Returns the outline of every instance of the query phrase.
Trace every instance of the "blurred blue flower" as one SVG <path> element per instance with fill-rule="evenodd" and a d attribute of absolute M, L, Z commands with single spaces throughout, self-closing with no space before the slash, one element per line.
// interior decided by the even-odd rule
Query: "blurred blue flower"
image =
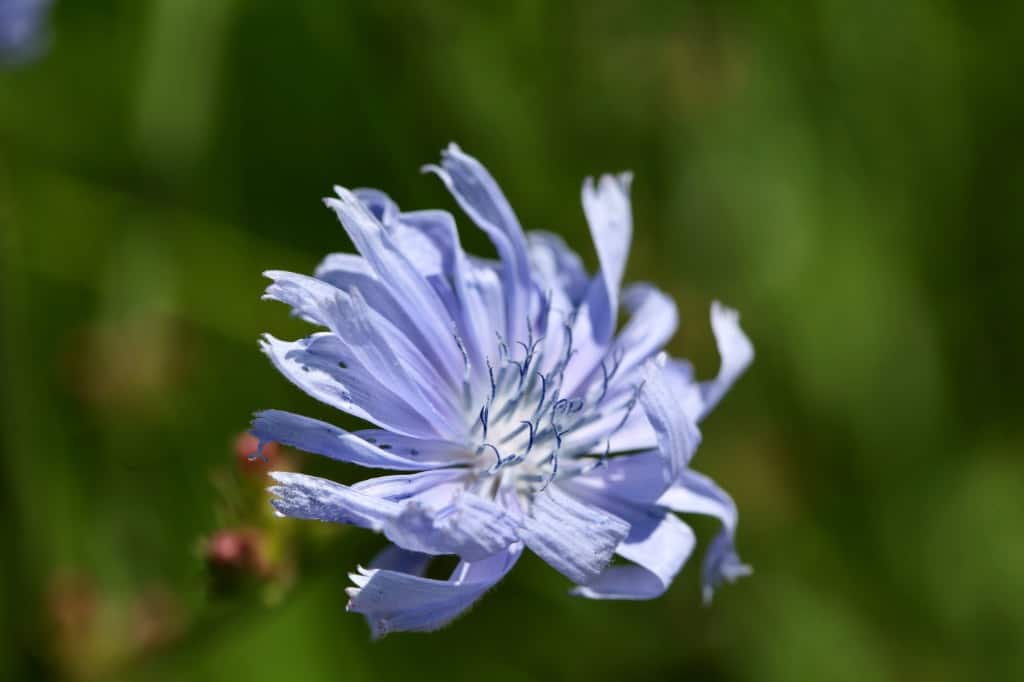
<path fill-rule="evenodd" d="M 497 262 L 464 253 L 452 214 L 438 210 L 403 212 L 381 191 L 339 189 L 328 200 L 360 254 L 328 254 L 313 277 L 273 270 L 265 297 L 291 305 L 295 314 L 325 329 L 295 342 L 265 336 L 261 348 L 288 379 L 316 399 L 379 427 L 353 432 L 310 418 L 273 409 L 256 414 L 251 432 L 262 442 L 274 441 L 364 467 L 412 472 L 372 478 L 350 486 L 299 473 L 274 472 L 273 505 L 279 515 L 357 525 L 383 533 L 393 544 L 351 577 L 349 610 L 365 614 L 375 637 L 391 631 L 438 629 L 459 615 L 512 568 L 525 546 L 575 583 L 574 594 L 597 599 L 649 599 L 663 594 L 696 544 L 692 531 L 674 511 L 716 516 L 724 527 L 706 554 L 703 576 L 705 600 L 717 585 L 749 573 L 732 546 L 738 516 L 732 499 L 710 479 L 688 468 L 701 436 L 697 426 L 752 360 L 753 350 L 732 310 L 713 303 L 710 321 L 722 359 L 718 376 L 698 383 L 688 362 L 667 357 L 661 350 L 677 328 L 677 310 L 672 300 L 649 283 L 620 288 L 632 235 L 629 174 L 585 180 L 581 198 L 601 265 L 597 277 L 588 277 L 577 254 L 552 233 L 524 231 L 494 179 L 480 163 L 451 144 L 439 165 L 425 168 L 440 177 L 465 212 L 495 245 Z M 422 577 L 432 556 L 455 553 L 462 560 L 447 581 Z M 615 334 L 620 303 L 631 316 Z M 627 561 L 609 566 L 615 553 Z"/>
<path fill-rule="evenodd" d="M 11 64 L 20 63 L 37 56 L 45 44 L 46 38 L 47 21 L 51 0 L 0 0 L 0 64 Z"/>

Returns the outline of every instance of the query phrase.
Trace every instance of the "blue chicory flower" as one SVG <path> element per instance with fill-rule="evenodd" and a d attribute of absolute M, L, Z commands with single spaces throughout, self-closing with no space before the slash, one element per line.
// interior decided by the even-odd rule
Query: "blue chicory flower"
<path fill-rule="evenodd" d="M 595 599 L 651 599 L 664 593 L 695 547 L 694 533 L 674 512 L 716 516 L 724 526 L 703 560 L 704 597 L 709 601 L 714 587 L 749 573 L 733 547 L 738 512 L 728 493 L 688 466 L 700 439 L 698 425 L 753 359 L 753 350 L 733 311 L 714 302 L 710 320 L 722 361 L 716 378 L 697 382 L 688 363 L 661 352 L 678 325 L 674 301 L 649 283 L 620 288 L 632 234 L 629 173 L 585 180 L 581 198 L 600 262 L 599 274 L 588 278 L 579 257 L 555 234 L 525 231 L 488 170 L 453 144 L 445 151 L 440 165 L 424 168 L 440 177 L 461 207 L 495 245 L 498 261 L 471 256 L 462 250 L 453 216 L 441 210 L 403 211 L 381 191 L 335 188 L 337 195 L 324 201 L 337 215 L 360 254 L 329 254 L 311 276 L 271 270 L 265 298 L 281 301 L 322 330 L 294 342 L 264 336 L 262 348 L 282 374 L 312 397 L 378 427 L 352 432 L 315 419 L 277 410 L 256 413 L 251 432 L 262 442 L 275 441 L 345 462 L 407 473 L 371 478 L 350 486 L 299 473 L 274 472 L 273 505 L 279 515 L 357 525 L 382 533 L 393 543 L 368 565 L 351 575 L 349 610 L 365 614 L 375 637 L 393 631 L 433 631 L 459 615 L 512 568 L 525 546 L 575 583 L 574 594 Z M 422 577 L 432 556 L 455 554 L 462 560 L 447 581 Z M 619 303 L 631 316 L 616 334 Z"/>
<path fill-rule="evenodd" d="M 51 0 L 0 0 L 0 64 L 14 64 L 26 61 L 36 56 L 42 49 L 46 41 L 45 32 Z"/>

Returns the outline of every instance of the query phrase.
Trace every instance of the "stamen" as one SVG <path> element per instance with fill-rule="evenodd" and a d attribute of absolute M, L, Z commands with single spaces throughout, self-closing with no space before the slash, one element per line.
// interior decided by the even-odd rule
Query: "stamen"
<path fill-rule="evenodd" d="M 495 398 L 497 389 L 493 368 L 489 359 L 490 358 L 485 359 L 487 365 L 490 382 L 491 389 L 489 402 L 493 402 Z"/>
<path fill-rule="evenodd" d="M 483 440 L 487 440 L 488 426 L 488 407 L 486 403 L 480 408 L 479 420 L 483 427 Z"/>
<path fill-rule="evenodd" d="M 541 380 L 542 384 L 541 388 L 540 397 L 538 403 L 535 414 L 541 410 L 543 406 L 545 398 L 547 386 L 547 379 L 544 374 L 536 370 L 535 373 Z"/>
<path fill-rule="evenodd" d="M 508 347 L 499 331 L 495 331 L 495 334 L 499 343 L 499 348 L 500 354 L 499 359 L 501 359 L 509 356 Z"/>
<path fill-rule="evenodd" d="M 604 359 L 601 363 L 601 368 L 603 375 L 601 392 L 596 400 L 596 404 L 600 404 L 603 400 L 607 393 L 610 376 L 609 372 L 606 367 Z"/>
<path fill-rule="evenodd" d="M 453 332 L 454 339 L 461 353 L 464 363 L 464 381 L 468 381 L 470 373 L 471 365 L 468 352 L 461 338 L 458 334 Z"/>
<path fill-rule="evenodd" d="M 489 471 L 489 473 L 495 473 L 502 465 L 503 461 L 497 448 L 493 445 L 487 442 L 483 442 L 477 449 L 477 455 L 485 448 L 490 448 L 494 453 L 496 457 L 496 462 Z"/>
<path fill-rule="evenodd" d="M 552 463 L 552 470 L 550 476 L 543 485 L 537 492 L 538 494 L 544 492 L 547 488 L 555 479 L 558 472 L 559 464 L 558 449 L 556 448 L 549 456 L 549 458 Z"/>
<path fill-rule="evenodd" d="M 619 431 L 624 426 L 637 402 L 646 380 L 639 383 L 635 388 L 632 396 L 626 405 L 626 410 L 622 418 L 622 419 L 609 436 L 613 435 Z"/>
<path fill-rule="evenodd" d="M 533 446 L 534 439 L 535 433 L 535 428 L 534 424 L 530 421 L 521 421 L 520 424 L 524 424 L 528 426 L 529 430 L 529 441 L 526 449 L 524 454 L 528 455 L 531 450 Z"/>
<path fill-rule="evenodd" d="M 463 402 L 467 410 L 472 402 L 472 390 L 470 382 L 471 366 L 469 355 L 462 340 L 458 334 L 453 331 L 453 335 L 457 345 L 462 355 L 464 364 L 463 387 Z"/>

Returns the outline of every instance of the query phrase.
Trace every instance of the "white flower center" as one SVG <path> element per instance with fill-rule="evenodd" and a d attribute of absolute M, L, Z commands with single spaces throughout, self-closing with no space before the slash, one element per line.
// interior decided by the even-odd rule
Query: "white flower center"
<path fill-rule="evenodd" d="M 602 362 L 596 371 L 601 372 L 600 379 L 591 382 L 584 394 L 562 397 L 566 370 L 575 355 L 570 328 L 565 327 L 565 339 L 559 361 L 545 373 L 541 371 L 541 354 L 531 332 L 528 342 L 517 342 L 515 354 L 510 353 L 508 345 L 500 341 L 498 363 L 488 361 L 489 393 L 476 414 L 472 429 L 477 460 L 474 469 L 478 489 L 494 492 L 509 482 L 521 496 L 529 497 L 545 488 L 555 479 L 584 473 L 603 463 L 610 447 L 610 437 L 623 425 L 635 406 L 641 386 L 637 386 L 623 399 L 609 400 L 609 386 L 621 363 L 622 356 L 613 354 L 611 365 Z M 587 455 L 603 440 L 606 447 L 601 455 Z"/>

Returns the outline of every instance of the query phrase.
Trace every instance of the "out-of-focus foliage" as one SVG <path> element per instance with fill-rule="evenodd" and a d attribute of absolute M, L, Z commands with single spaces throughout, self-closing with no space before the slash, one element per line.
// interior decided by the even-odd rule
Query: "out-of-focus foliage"
<path fill-rule="evenodd" d="M 559 679 L 842 680 L 1008 680 L 1024 678 L 1024 370 L 1020 297 L 1024 290 L 1024 156 L 1021 151 L 1024 4 L 1017 2 L 515 2 L 489 8 L 482 3 L 193 0 L 66 0 L 55 5 L 48 55 L 0 74 L 0 510 L 5 531 L 0 573 L 0 679 L 221 680 Z M 436 180 L 412 172 L 453 139 L 492 168 L 527 226 L 557 230 L 578 246 L 588 242 L 577 193 L 584 174 L 632 168 L 637 234 L 628 276 L 657 281 L 680 301 L 684 324 L 672 347 L 713 372 L 715 357 L 705 312 L 712 296 L 739 308 L 759 353 L 755 365 L 708 422 L 697 463 L 732 491 L 741 509 L 739 548 L 757 573 L 700 606 L 696 561 L 661 600 L 641 603 L 588 602 L 568 597 L 565 581 L 531 557 L 467 616 L 434 635 L 398 635 L 372 645 L 362 619 L 344 614 L 346 573 L 381 544 L 369 533 L 271 519 L 263 495 L 262 462 L 248 463 L 237 437 L 255 408 L 276 407 L 335 418 L 282 380 L 255 348 L 261 330 L 288 336 L 302 328 L 278 306 L 259 302 L 264 268 L 310 270 L 322 252 L 349 247 L 335 219 L 318 201 L 334 183 L 384 187 L 405 207 L 453 206 Z M 273 465 L 351 475 L 345 468 L 281 450 Z M 488 251 L 463 219 L 465 244 Z"/>

